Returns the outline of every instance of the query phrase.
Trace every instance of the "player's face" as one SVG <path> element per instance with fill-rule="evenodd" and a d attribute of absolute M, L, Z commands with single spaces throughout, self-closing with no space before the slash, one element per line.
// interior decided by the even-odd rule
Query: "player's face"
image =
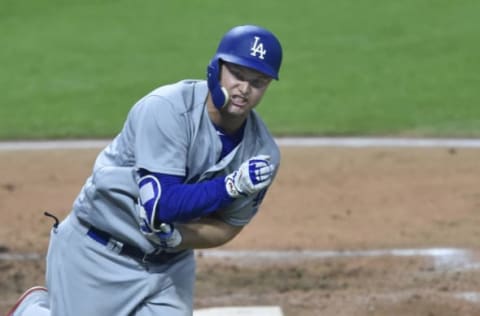
<path fill-rule="evenodd" d="M 230 98 L 225 109 L 228 113 L 242 116 L 246 114 L 259 103 L 270 83 L 272 78 L 252 69 L 229 63 L 224 63 L 222 66 L 221 81 L 222 86 L 227 89 Z"/>

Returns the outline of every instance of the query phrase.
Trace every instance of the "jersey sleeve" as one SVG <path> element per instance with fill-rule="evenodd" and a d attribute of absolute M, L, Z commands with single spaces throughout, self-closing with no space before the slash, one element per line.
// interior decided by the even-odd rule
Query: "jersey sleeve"
<path fill-rule="evenodd" d="M 248 197 L 236 199 L 230 206 L 224 209 L 217 212 L 217 215 L 225 222 L 231 225 L 236 226 L 244 226 L 249 223 L 258 211 L 261 204 L 265 195 L 266 195 L 267 189 L 264 189 L 255 195 Z"/>
<path fill-rule="evenodd" d="M 188 134 L 186 120 L 182 112 L 177 109 L 167 100 L 159 96 L 148 96 L 139 104 L 135 114 L 135 144 L 134 148 L 137 166 L 135 167 L 148 170 L 151 172 L 168 174 L 180 176 L 185 176 L 186 172 L 186 162 L 188 143 Z"/>
<path fill-rule="evenodd" d="M 231 204 L 227 207 L 217 212 L 217 215 L 225 222 L 231 225 L 236 226 L 244 226 L 248 224 L 257 213 L 268 191 L 271 186 L 271 184 L 267 188 L 251 196 L 249 196 L 238 198 Z M 273 177 L 272 182 L 273 183 L 278 172 L 278 168 Z"/>

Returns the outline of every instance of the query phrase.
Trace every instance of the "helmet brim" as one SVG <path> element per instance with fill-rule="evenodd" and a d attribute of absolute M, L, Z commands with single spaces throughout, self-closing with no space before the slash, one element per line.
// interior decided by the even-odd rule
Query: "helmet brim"
<path fill-rule="evenodd" d="M 216 58 L 219 60 L 249 68 L 257 71 L 270 77 L 276 80 L 280 80 L 278 74 L 275 70 L 268 66 L 268 64 L 257 61 L 251 59 L 247 59 L 234 55 L 221 53 L 216 55 Z"/>

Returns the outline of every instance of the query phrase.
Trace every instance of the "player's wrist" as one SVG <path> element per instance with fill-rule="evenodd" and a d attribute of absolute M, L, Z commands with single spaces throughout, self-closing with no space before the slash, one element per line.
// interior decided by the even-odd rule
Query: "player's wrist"
<path fill-rule="evenodd" d="M 240 197 L 244 193 L 237 187 L 235 179 L 235 174 L 237 171 L 234 172 L 226 176 L 224 179 L 225 187 L 224 185 L 225 191 L 229 197 L 234 199 Z"/>

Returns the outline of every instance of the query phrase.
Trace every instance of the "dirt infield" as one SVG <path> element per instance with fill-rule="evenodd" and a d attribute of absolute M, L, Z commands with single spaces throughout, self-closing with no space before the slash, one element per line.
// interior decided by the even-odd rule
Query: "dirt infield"
<path fill-rule="evenodd" d="M 290 251 L 292 257 L 254 258 L 215 258 L 198 252 L 198 274 L 196 307 L 239 305 L 280 305 L 286 316 L 297 315 L 424 315 L 429 316 L 480 315 L 480 222 L 479 149 L 431 148 L 296 148 L 282 147 L 283 159 L 278 179 L 267 196 L 261 211 L 237 238 L 219 250 Z M 72 202 L 89 173 L 98 149 L 39 151 L 0 151 L 0 259 L 0 313 L 4 312 L 27 287 L 43 283 L 44 261 L 51 220 L 42 215 L 44 210 L 49 210 L 64 218 Z M 416 256 L 415 252 L 396 256 L 381 251 L 396 249 L 425 249 L 445 247 L 448 255 Z M 325 251 L 343 251 L 344 256 L 303 257 L 300 250 Z M 9 253 L 40 253 L 39 259 L 23 260 L 7 258 Z"/>

